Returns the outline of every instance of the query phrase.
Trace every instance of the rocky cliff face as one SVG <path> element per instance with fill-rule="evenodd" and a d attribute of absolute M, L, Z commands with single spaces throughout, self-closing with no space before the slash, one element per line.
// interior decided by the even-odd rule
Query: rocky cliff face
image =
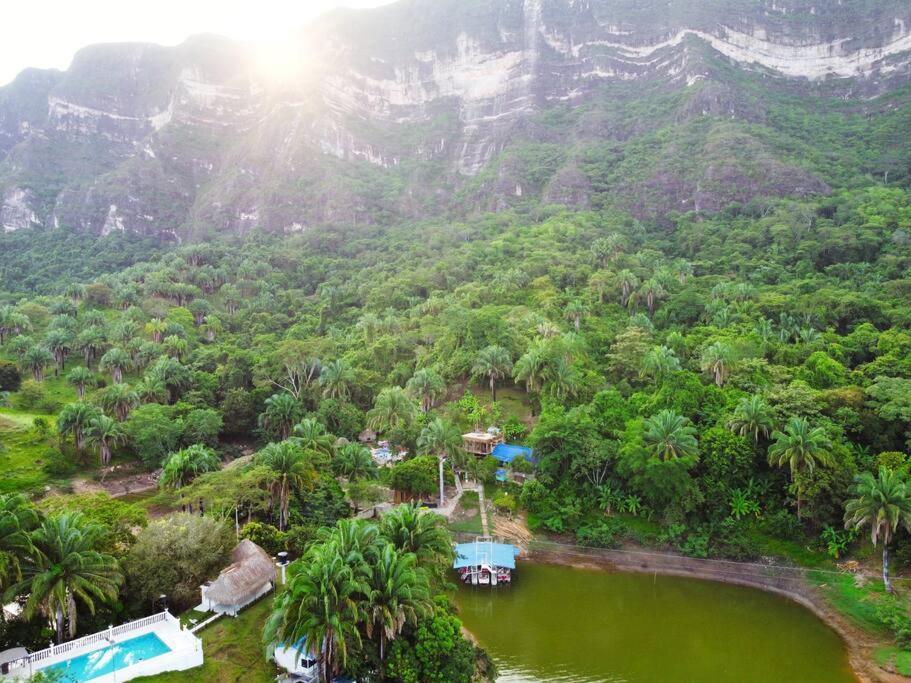
<path fill-rule="evenodd" d="M 311 57 L 294 78 L 278 84 L 257 71 L 247 47 L 215 37 L 197 37 L 176 48 L 132 44 L 94 46 L 79 52 L 67 73 L 28 70 L 0 92 L 0 222 L 4 230 L 65 225 L 99 234 L 128 230 L 170 238 L 200 237 L 213 230 L 300 230 L 328 222 L 379 222 L 423 215 L 500 209 L 534 199 L 586 208 L 605 197 L 642 217 L 656 217 L 669 210 L 714 210 L 729 202 L 766 194 L 805 194 L 827 191 L 825 179 L 734 123 L 765 124 L 766 112 L 740 78 L 773 91 L 836 96 L 860 105 L 907 82 L 911 73 L 911 4 L 900 0 L 816 2 L 795 0 L 403 0 L 384 9 L 334 12 L 301 33 Z M 625 148 L 666 125 L 676 127 L 687 144 L 662 145 L 633 172 L 623 171 Z M 680 167 L 681 154 L 697 155 L 699 163 Z"/>

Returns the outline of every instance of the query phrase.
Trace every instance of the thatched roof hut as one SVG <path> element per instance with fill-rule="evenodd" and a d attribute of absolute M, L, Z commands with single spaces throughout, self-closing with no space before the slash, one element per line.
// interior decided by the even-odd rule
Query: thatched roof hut
<path fill-rule="evenodd" d="M 273 588 L 277 575 L 277 571 L 274 561 L 263 549 L 251 541 L 244 538 L 232 551 L 232 563 L 221 572 L 216 580 L 202 587 L 203 607 L 211 611 L 235 614 L 244 606 L 252 602 Z"/>
<path fill-rule="evenodd" d="M 365 443 L 371 443 L 376 441 L 377 437 L 377 433 L 373 430 L 368 428 L 361 432 L 358 438 L 360 442 Z"/>

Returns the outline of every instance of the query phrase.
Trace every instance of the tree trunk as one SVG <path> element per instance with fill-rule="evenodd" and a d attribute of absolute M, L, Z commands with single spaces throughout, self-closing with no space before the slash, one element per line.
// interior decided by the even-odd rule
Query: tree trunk
<path fill-rule="evenodd" d="M 59 644 L 63 642 L 63 613 L 62 608 L 59 604 L 56 609 L 55 616 L 55 628 L 56 632 L 57 642 Z"/>
<path fill-rule="evenodd" d="M 802 520 L 801 513 L 801 508 L 802 498 L 800 489 L 798 486 L 797 493 L 797 516 L 798 520 Z"/>
<path fill-rule="evenodd" d="M 893 593 L 892 585 L 889 578 L 888 551 L 888 545 L 884 541 L 883 545 L 882 564 L 882 572 L 885 590 L 889 593 Z"/>
<path fill-rule="evenodd" d="M 490 386 L 492 397 L 492 402 L 496 402 L 496 383 L 495 379 L 491 374 L 490 381 Z"/>
<path fill-rule="evenodd" d="M 444 491 L 444 471 L 443 467 L 444 463 L 442 456 L 438 456 L 439 474 L 439 487 L 440 493 L 439 497 L 440 501 L 439 504 L 442 509 L 445 502 Z"/>

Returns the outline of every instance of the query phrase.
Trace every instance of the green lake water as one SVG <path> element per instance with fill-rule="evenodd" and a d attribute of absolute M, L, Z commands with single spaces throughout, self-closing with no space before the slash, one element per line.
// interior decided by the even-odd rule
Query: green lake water
<path fill-rule="evenodd" d="M 782 597 L 755 589 L 685 578 L 620 573 L 527 563 L 520 564 L 512 586 L 494 588 L 461 586 L 456 597 L 462 621 L 497 663 L 500 682 L 620 682 L 855 683 L 842 640 L 810 611 Z"/>

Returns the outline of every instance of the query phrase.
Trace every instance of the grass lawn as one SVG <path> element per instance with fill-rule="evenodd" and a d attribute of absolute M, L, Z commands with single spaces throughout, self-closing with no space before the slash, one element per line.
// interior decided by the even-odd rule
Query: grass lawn
<path fill-rule="evenodd" d="M 23 492 L 40 488 L 48 482 L 48 476 L 42 468 L 42 462 L 48 448 L 52 445 L 51 438 L 43 439 L 32 430 L 33 419 L 38 415 L 4 410 L 0 414 L 0 443 L 3 447 L 0 451 L 0 468 L 3 472 L 3 476 L 0 480 L 0 493 Z M 48 421 L 50 434 L 56 430 L 54 417 L 42 416 Z"/>
<path fill-rule="evenodd" d="M 198 633 L 203 643 L 205 663 L 200 667 L 187 671 L 167 673 L 138 679 L 150 683 L 272 683 L 277 671 L 273 664 L 266 660 L 262 643 L 262 631 L 272 604 L 272 597 L 268 596 L 241 612 L 237 618 L 223 617 Z"/>

